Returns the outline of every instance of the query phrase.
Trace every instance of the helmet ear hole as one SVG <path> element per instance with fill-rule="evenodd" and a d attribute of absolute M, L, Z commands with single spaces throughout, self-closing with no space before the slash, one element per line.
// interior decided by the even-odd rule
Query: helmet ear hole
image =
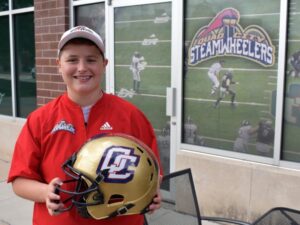
<path fill-rule="evenodd" d="M 111 194 L 110 200 L 109 198 L 108 204 L 118 203 L 119 202 L 123 202 L 124 200 L 124 196 L 122 195 L 117 194 L 113 194 L 112 196 Z"/>

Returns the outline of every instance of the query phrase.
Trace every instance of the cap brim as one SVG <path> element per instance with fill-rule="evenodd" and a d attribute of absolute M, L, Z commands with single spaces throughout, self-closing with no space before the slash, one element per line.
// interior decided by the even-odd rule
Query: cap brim
<path fill-rule="evenodd" d="M 85 31 L 75 30 L 77 31 L 72 32 L 72 30 L 68 32 L 70 33 L 63 34 L 66 35 L 62 37 L 58 45 L 58 53 L 66 44 L 66 43 L 73 39 L 78 38 L 83 38 L 87 39 L 91 41 L 99 48 L 103 55 L 104 53 L 104 45 L 102 40 L 100 36 L 99 37 L 95 36 L 99 34 L 95 34 Z M 92 30 L 91 32 L 93 32 Z"/>

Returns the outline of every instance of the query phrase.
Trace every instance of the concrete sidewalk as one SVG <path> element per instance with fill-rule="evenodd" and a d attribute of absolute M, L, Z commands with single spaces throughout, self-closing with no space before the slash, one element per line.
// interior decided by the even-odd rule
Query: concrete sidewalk
<path fill-rule="evenodd" d="M 7 184 L 6 180 L 10 165 L 10 162 L 0 159 L 0 225 L 31 225 L 32 221 L 33 203 L 30 201 L 21 198 L 15 195 L 12 189 L 11 184 Z M 205 221 L 201 224 L 206 225 L 217 225 L 214 223 Z M 178 224 L 179 221 L 174 221 L 174 224 Z M 160 212 L 157 212 L 157 216 L 159 216 Z"/>
<path fill-rule="evenodd" d="M 5 160 L 0 159 L 0 203 L 1 201 L 0 208 L 0 225 L 32 225 L 32 217 L 33 203 L 19 197 L 14 194 L 12 189 L 11 184 L 7 184 L 6 181 L 7 176 L 10 165 L 8 161 L 3 161 Z"/>

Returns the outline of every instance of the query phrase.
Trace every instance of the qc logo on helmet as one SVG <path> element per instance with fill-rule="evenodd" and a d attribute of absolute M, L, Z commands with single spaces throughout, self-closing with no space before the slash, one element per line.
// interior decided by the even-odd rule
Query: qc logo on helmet
<path fill-rule="evenodd" d="M 103 177 L 105 182 L 118 183 L 126 183 L 132 180 L 132 179 L 134 175 L 134 170 L 130 170 L 131 166 L 135 167 L 138 165 L 140 157 L 139 156 L 134 154 L 134 149 L 126 147 L 120 146 L 112 146 L 106 150 L 100 162 L 97 172 L 98 173 L 99 171 L 108 170 L 107 176 Z"/>

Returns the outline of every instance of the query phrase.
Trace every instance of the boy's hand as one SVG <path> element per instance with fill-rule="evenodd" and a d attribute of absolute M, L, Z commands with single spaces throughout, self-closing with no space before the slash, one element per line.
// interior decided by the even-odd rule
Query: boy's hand
<path fill-rule="evenodd" d="M 153 199 L 152 205 L 151 203 L 148 209 L 149 209 L 149 212 L 147 213 L 151 214 L 156 210 L 160 208 L 161 204 L 161 197 L 160 190 L 158 190 L 156 195 Z"/>
<path fill-rule="evenodd" d="M 63 208 L 64 206 L 64 205 L 60 200 L 60 196 L 56 191 L 56 187 L 62 185 L 62 181 L 58 178 L 54 178 L 48 185 L 47 189 L 46 202 L 46 206 L 50 215 L 56 215 L 60 214 L 58 211 L 58 210 Z"/>

